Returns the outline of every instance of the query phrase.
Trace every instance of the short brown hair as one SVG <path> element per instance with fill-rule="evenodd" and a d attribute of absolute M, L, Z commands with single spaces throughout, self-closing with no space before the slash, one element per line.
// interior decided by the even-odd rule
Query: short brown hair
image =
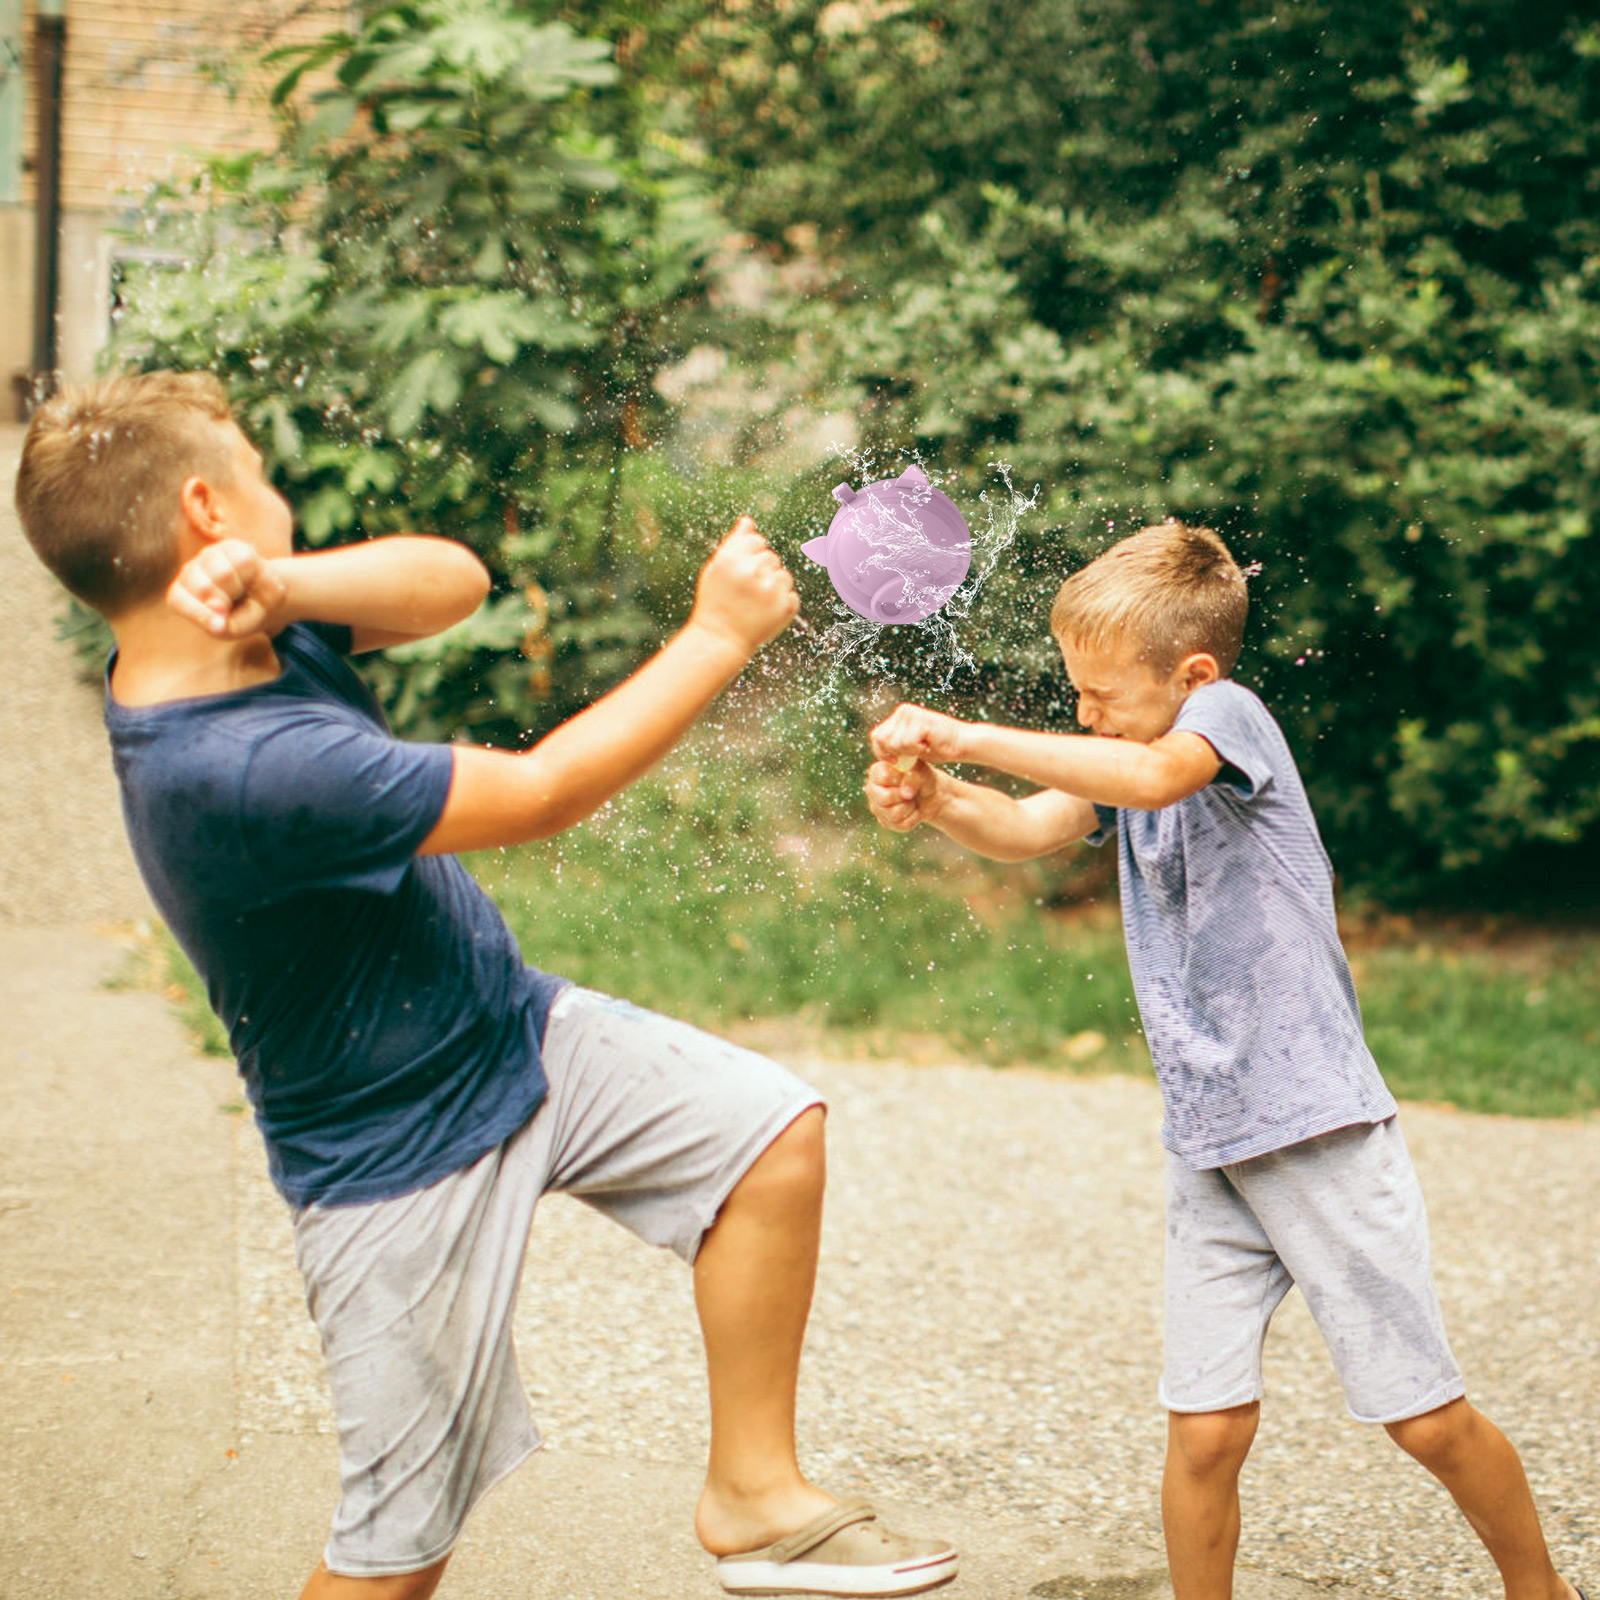
<path fill-rule="evenodd" d="M 163 592 L 174 576 L 180 488 L 185 479 L 198 473 L 228 482 L 234 467 L 220 425 L 234 420 L 223 386 L 213 374 L 162 371 L 111 378 L 67 389 L 35 410 L 24 440 L 15 498 L 25 533 L 38 556 L 72 594 L 109 617 Z"/>
<path fill-rule="evenodd" d="M 1244 574 L 1214 530 L 1168 520 L 1124 538 L 1063 582 L 1051 613 L 1051 630 L 1061 644 L 1095 648 L 1131 643 L 1141 658 L 1159 671 L 1168 672 L 1187 654 L 1202 651 L 1214 656 L 1224 677 L 1232 670 L 1240 650 L 1248 601 Z"/>

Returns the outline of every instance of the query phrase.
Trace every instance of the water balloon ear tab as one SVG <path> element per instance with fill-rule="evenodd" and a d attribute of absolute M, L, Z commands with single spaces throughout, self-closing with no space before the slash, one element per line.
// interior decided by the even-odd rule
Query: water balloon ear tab
<path fill-rule="evenodd" d="M 827 570 L 835 590 L 847 606 L 870 621 L 883 624 L 916 624 L 935 614 L 955 593 L 970 569 L 971 535 L 958 508 L 914 464 L 896 478 L 880 480 L 857 491 L 842 483 L 831 492 L 840 505 L 825 535 L 803 544 L 802 552 Z"/>

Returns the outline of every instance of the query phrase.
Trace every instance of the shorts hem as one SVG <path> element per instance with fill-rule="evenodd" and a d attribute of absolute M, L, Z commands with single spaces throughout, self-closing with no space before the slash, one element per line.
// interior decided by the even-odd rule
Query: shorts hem
<path fill-rule="evenodd" d="M 536 1438 L 492 1472 L 467 1502 L 450 1534 L 428 1553 L 400 1562 L 337 1562 L 330 1542 L 324 1549 L 322 1561 L 330 1574 L 349 1578 L 379 1578 L 408 1575 L 432 1566 L 451 1553 L 474 1509 L 489 1492 L 542 1448 L 544 1440 Z"/>
<path fill-rule="evenodd" d="M 763 1121 L 726 1164 L 712 1191 L 712 1195 L 695 1220 L 691 1235 L 680 1240 L 674 1248 L 687 1265 L 693 1265 L 706 1236 L 730 1195 L 757 1160 L 785 1130 L 807 1111 L 817 1106 L 826 1107 L 826 1099 L 820 1094 L 810 1089 L 788 1102 Z"/>
<path fill-rule="evenodd" d="M 1370 1425 L 1386 1425 L 1424 1415 L 1465 1396 L 1466 1391 L 1464 1381 L 1458 1381 L 1444 1386 L 1434 1397 L 1413 1404 L 1398 1412 L 1379 1416 L 1365 1416 L 1347 1403 L 1348 1414 L 1357 1422 Z"/>
<path fill-rule="evenodd" d="M 1169 1398 L 1164 1385 L 1158 1387 L 1158 1396 L 1164 1409 L 1172 1413 L 1183 1415 L 1196 1415 L 1232 1409 L 1247 1405 L 1259 1403 L 1263 1398 L 1264 1390 L 1259 1387 L 1236 1398 L 1225 1399 L 1210 1403 L 1178 1403 Z"/>

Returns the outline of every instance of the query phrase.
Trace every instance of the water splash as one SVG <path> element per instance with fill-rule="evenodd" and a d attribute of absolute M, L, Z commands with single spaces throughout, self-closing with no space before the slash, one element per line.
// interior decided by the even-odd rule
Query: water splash
<path fill-rule="evenodd" d="M 832 695 L 844 673 L 890 683 L 897 675 L 885 647 L 885 631 L 917 635 L 917 646 L 933 669 L 942 673 L 937 689 L 948 692 L 957 674 L 978 664 L 960 636 L 986 582 L 1016 538 L 1021 519 L 1036 507 L 1042 490 L 1037 484 L 1025 495 L 1014 485 L 1009 463 L 989 462 L 986 469 L 995 479 L 978 494 L 976 515 L 966 515 L 971 535 L 971 565 L 966 578 L 942 608 L 918 623 L 882 624 L 860 616 L 835 598 L 832 602 L 833 621 L 826 628 L 806 635 L 813 657 L 824 667 L 808 699 L 817 702 Z M 851 479 L 861 484 L 887 475 L 876 452 L 835 445 L 832 452 L 846 464 Z M 888 518 L 882 525 L 890 559 L 907 531 Z M 902 452 L 901 470 L 908 460 L 920 467 L 933 487 L 942 487 L 940 477 L 913 452 Z"/>

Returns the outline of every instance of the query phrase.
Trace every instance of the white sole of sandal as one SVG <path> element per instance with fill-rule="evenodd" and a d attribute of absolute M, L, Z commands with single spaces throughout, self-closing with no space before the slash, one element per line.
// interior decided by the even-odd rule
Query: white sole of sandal
<path fill-rule="evenodd" d="M 841 1597 L 898 1596 L 917 1594 L 955 1578 L 960 1558 L 952 1549 L 933 1556 L 878 1566 L 836 1565 L 807 1561 L 718 1563 L 717 1578 L 726 1593 L 750 1596 L 775 1596 L 810 1594 Z"/>

